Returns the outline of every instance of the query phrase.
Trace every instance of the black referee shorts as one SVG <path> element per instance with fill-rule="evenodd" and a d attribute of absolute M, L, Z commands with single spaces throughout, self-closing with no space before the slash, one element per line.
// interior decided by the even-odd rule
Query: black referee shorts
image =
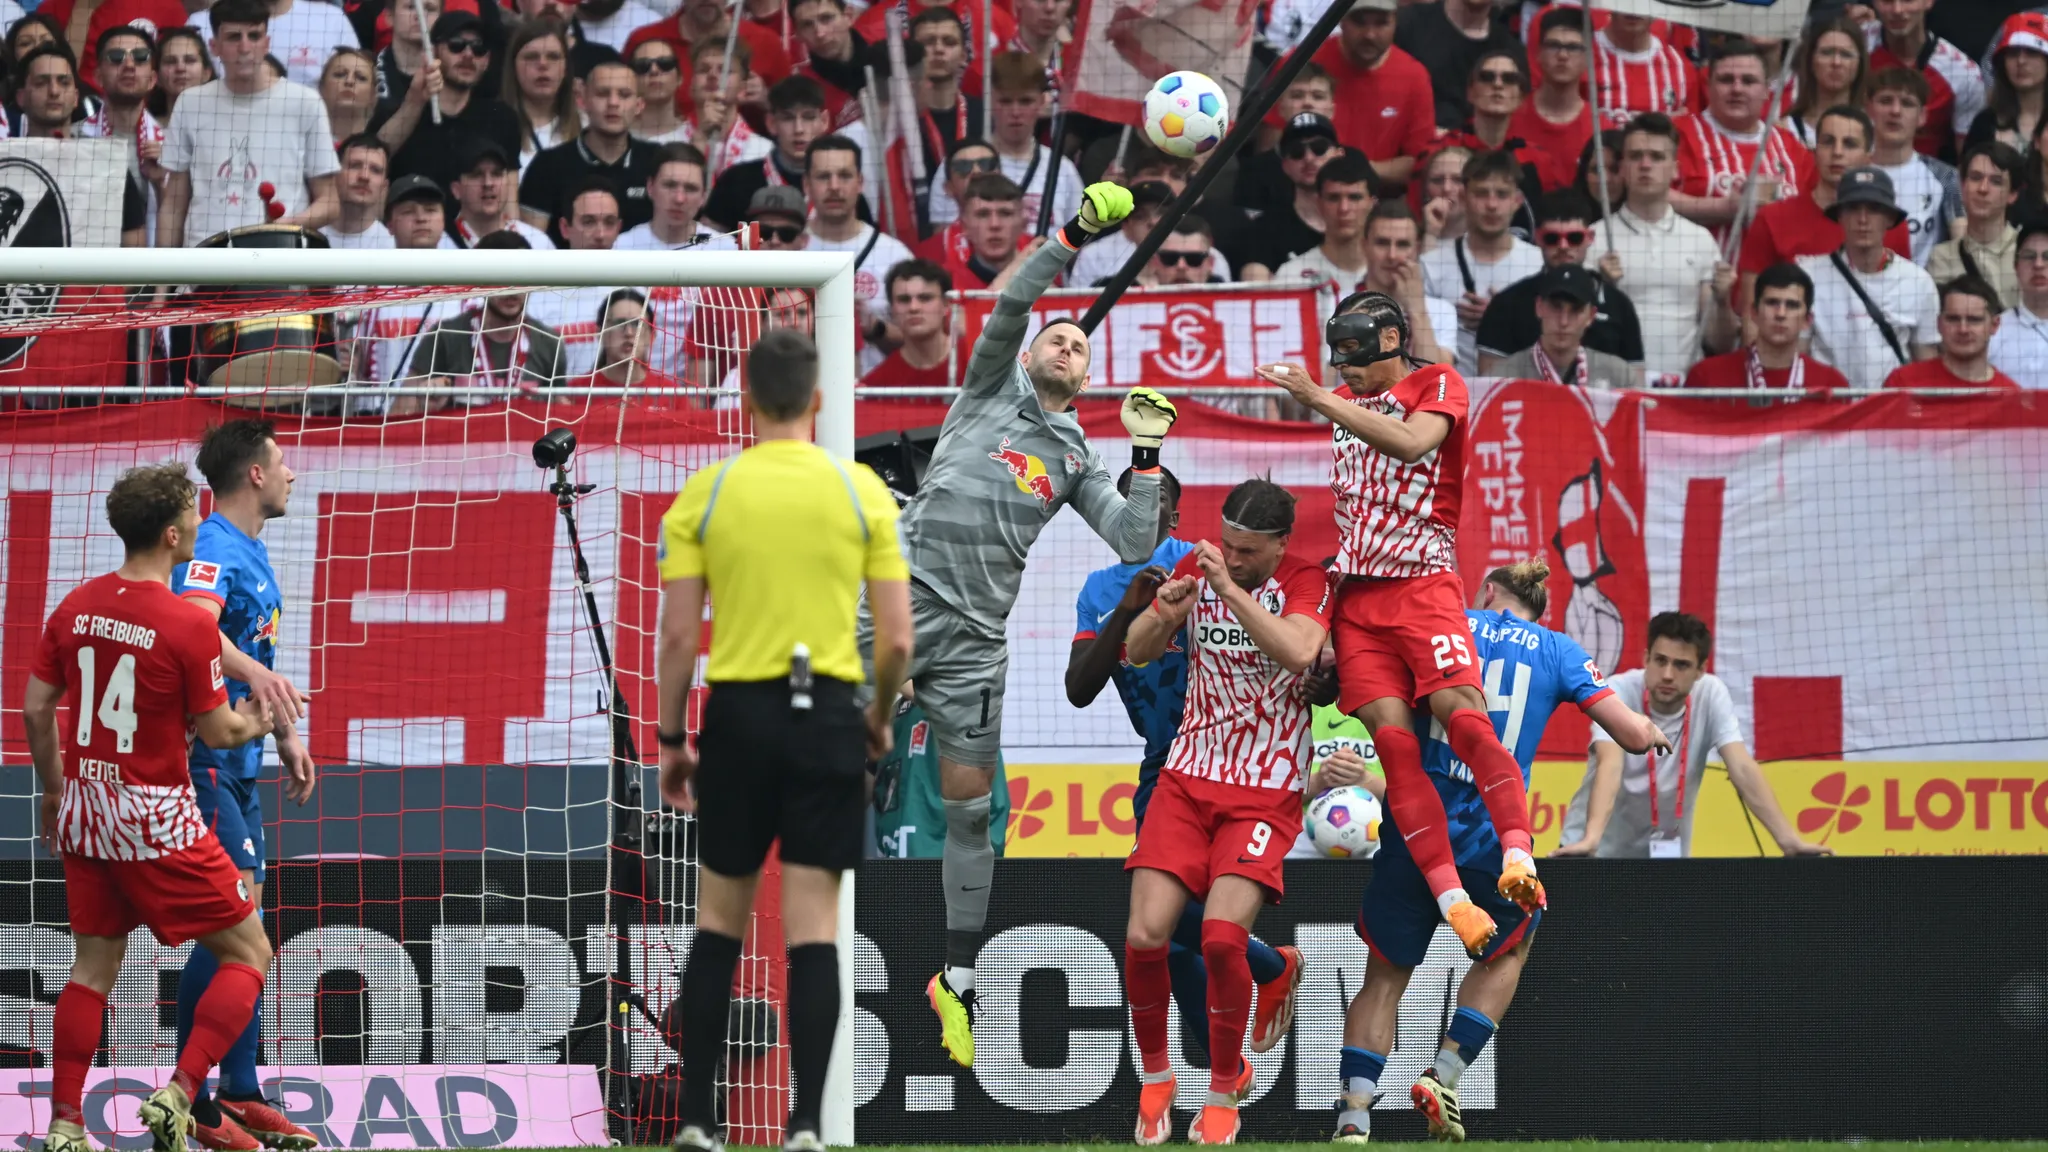
<path fill-rule="evenodd" d="M 715 682 L 709 686 L 698 743 L 700 763 L 695 782 L 701 865 L 725 877 L 744 877 L 757 871 L 779 836 L 783 861 L 838 871 L 855 867 L 861 859 L 865 822 L 866 756 L 865 727 L 853 684 L 820 677 L 813 684 L 811 709 L 793 709 L 787 680 Z"/>

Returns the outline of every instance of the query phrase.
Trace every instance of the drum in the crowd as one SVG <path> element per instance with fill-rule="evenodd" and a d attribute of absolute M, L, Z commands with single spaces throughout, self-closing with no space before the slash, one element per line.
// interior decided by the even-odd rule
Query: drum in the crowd
<path fill-rule="evenodd" d="M 306 404 L 306 390 L 335 386 L 345 379 L 333 313 L 318 312 L 243 320 L 223 320 L 196 327 L 191 377 L 201 385 L 227 389 L 224 403 L 245 407 L 294 410 Z M 296 226 L 258 225 L 218 233 L 200 245 L 208 248 L 301 249 L 329 247 L 325 236 Z M 280 293 L 279 286 L 255 288 L 209 286 L 196 290 L 193 302 L 215 306 L 245 303 L 253 306 Z M 284 287 L 282 292 L 306 297 L 326 294 L 326 288 Z"/>

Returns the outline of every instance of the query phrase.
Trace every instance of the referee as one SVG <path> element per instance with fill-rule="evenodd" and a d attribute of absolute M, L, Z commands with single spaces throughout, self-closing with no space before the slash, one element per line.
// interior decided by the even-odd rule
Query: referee
<path fill-rule="evenodd" d="M 812 427 L 820 406 L 817 348 L 806 335 L 773 329 L 753 345 L 746 362 L 756 445 L 691 477 L 664 518 L 657 559 L 664 595 L 658 646 L 660 786 L 670 805 L 699 816 L 699 910 L 682 984 L 684 1097 L 677 1148 L 710 1151 L 723 1147 L 713 1108 L 714 1072 L 726 1041 L 730 993 L 761 866 L 771 845 L 780 838 L 790 1037 L 797 1093 L 785 1129 L 785 1150 L 821 1152 L 822 1093 L 840 1007 L 836 935 L 840 873 L 861 861 L 867 760 L 888 751 L 893 713 L 913 645 L 907 565 L 899 543 L 896 502 L 875 473 L 813 445 Z M 686 742 L 685 719 L 707 593 L 715 614 L 698 751 Z M 864 718 L 854 696 L 863 676 L 854 619 L 864 582 L 876 631 L 874 698 Z"/>

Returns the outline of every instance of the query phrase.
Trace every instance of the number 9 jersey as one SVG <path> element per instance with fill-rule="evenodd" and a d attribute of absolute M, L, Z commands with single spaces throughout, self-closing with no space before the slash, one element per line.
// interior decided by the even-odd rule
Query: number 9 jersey
<path fill-rule="evenodd" d="M 1576 703 L 1583 711 L 1613 693 L 1595 663 L 1576 640 L 1505 612 L 1466 610 L 1473 652 L 1480 670 L 1487 709 L 1501 742 L 1520 764 L 1524 786 L 1553 710 L 1563 703 Z M 1423 766 L 1444 801 L 1449 837 L 1458 867 L 1499 872 L 1501 845 L 1471 771 L 1453 752 L 1441 723 L 1426 713 L 1417 718 L 1418 735 L 1423 737 Z"/>

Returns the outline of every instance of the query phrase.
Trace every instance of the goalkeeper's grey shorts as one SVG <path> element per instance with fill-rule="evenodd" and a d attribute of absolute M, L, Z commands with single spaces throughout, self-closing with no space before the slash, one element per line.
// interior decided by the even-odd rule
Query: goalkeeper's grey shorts
<path fill-rule="evenodd" d="M 914 629 L 914 651 L 910 669 L 915 698 L 929 720 L 940 758 L 968 766 L 989 769 L 997 767 L 1001 744 L 1001 720 L 1008 659 L 1007 639 L 989 634 L 946 604 L 922 584 L 913 580 L 909 587 Z M 872 697 L 873 619 L 864 596 L 857 620 L 857 638 L 868 682 L 863 701 Z"/>

